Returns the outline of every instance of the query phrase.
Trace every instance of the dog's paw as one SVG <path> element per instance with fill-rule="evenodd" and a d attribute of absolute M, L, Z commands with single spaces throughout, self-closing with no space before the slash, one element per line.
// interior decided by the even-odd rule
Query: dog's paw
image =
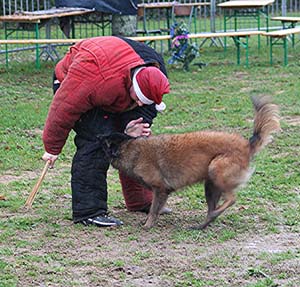
<path fill-rule="evenodd" d="M 188 227 L 188 230 L 192 230 L 190 231 L 195 230 L 203 230 L 210 224 L 208 223 L 204 223 L 202 224 L 201 224 L 193 226 Z"/>
<path fill-rule="evenodd" d="M 143 229 L 148 230 L 150 230 L 153 226 L 153 224 L 149 224 L 145 223 L 143 226 Z"/>

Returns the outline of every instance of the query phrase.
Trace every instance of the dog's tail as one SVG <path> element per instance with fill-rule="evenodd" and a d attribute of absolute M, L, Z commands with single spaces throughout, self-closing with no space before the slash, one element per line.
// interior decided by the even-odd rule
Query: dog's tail
<path fill-rule="evenodd" d="M 265 96 L 263 97 L 252 97 L 252 101 L 255 111 L 254 125 L 253 136 L 249 139 L 250 147 L 250 153 L 251 157 L 252 157 L 261 150 L 269 143 L 271 142 L 272 138 L 272 133 L 280 130 L 280 121 L 279 110 L 278 106 L 272 103 L 270 97 Z"/>

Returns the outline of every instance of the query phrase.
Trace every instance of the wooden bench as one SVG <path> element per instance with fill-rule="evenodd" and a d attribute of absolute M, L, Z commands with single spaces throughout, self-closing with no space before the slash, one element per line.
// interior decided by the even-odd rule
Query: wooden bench
<path fill-rule="evenodd" d="M 236 46 L 237 50 L 237 64 L 240 65 L 241 61 L 241 56 L 240 49 L 241 45 L 244 49 L 245 47 L 246 55 L 246 59 L 245 64 L 248 68 L 249 64 L 249 43 L 248 41 L 250 36 L 255 36 L 264 35 L 264 31 L 255 30 L 253 31 L 242 31 L 222 32 L 218 32 L 198 33 L 194 33 L 188 34 L 188 38 L 191 39 L 205 39 L 220 38 L 231 37 L 233 40 Z M 168 40 L 172 39 L 170 35 L 161 35 L 157 36 L 153 36 L 135 37 L 129 37 L 132 39 L 138 41 L 146 42 L 149 41 L 155 41 Z M 245 41 L 241 40 L 245 38 Z"/>
<path fill-rule="evenodd" d="M 284 29 L 295 28 L 297 23 L 300 22 L 300 17 L 286 16 L 279 16 L 277 17 L 272 17 L 271 20 L 276 21 L 280 21 L 282 24 L 282 28 Z M 295 44 L 295 34 L 292 34 L 291 37 L 292 45 L 294 48 Z"/>
<path fill-rule="evenodd" d="M 245 31 L 223 32 L 197 33 L 187 35 L 189 39 L 194 39 L 199 38 L 204 39 L 226 37 L 230 37 L 233 39 L 237 49 L 237 63 L 239 66 L 241 61 L 240 47 L 245 48 L 246 54 L 246 66 L 250 65 L 249 64 L 249 48 L 248 37 L 258 35 L 263 35 L 265 32 L 256 30 L 254 31 Z M 84 39 L 29 39 L 17 40 L 19 39 L 10 40 L 0 40 L 0 45 L 4 45 L 21 44 L 25 45 L 32 44 L 36 45 L 47 44 L 74 44 Z M 172 39 L 170 35 L 157 35 L 155 36 L 145 36 L 127 37 L 133 40 L 141 42 L 158 41 L 170 40 Z M 241 40 L 245 38 L 245 41 Z"/>
<path fill-rule="evenodd" d="M 258 36 L 263 35 L 263 31 L 255 30 L 253 31 L 237 31 L 217 32 L 201 33 L 189 34 L 189 38 L 192 39 L 200 38 L 201 39 L 207 39 L 224 38 L 226 39 L 228 37 L 232 38 L 236 47 L 236 49 L 237 65 L 240 65 L 241 61 L 241 47 L 245 49 L 245 64 L 247 68 L 249 65 L 249 38 L 252 36 Z M 226 46 L 224 46 L 224 51 L 226 51 Z"/>
<path fill-rule="evenodd" d="M 295 28 L 297 23 L 300 22 L 300 17 L 286 16 L 279 16 L 277 17 L 272 17 L 271 20 L 274 21 L 279 21 L 281 22 L 284 29 L 291 28 Z M 289 26 L 286 26 L 287 25 Z"/>
<path fill-rule="evenodd" d="M 269 32 L 265 32 L 264 35 L 265 36 L 270 38 L 270 63 L 272 66 L 273 62 L 273 46 L 278 45 L 283 46 L 284 56 L 284 65 L 288 65 L 288 42 L 287 37 L 292 35 L 299 34 L 300 34 L 300 27 L 294 27 L 296 28 L 292 28 L 279 30 Z"/>

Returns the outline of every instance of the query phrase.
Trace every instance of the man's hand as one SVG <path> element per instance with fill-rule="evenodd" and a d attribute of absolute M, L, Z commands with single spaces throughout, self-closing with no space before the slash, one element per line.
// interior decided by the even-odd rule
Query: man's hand
<path fill-rule="evenodd" d="M 128 123 L 125 130 L 125 134 L 126 134 L 132 137 L 136 137 L 145 136 L 147 137 L 151 135 L 151 129 L 149 124 L 147 123 L 142 123 L 143 119 L 142 117 L 135 120 L 133 120 Z"/>
<path fill-rule="evenodd" d="M 53 155 L 49 153 L 45 152 L 43 156 L 42 157 L 42 158 L 45 162 L 50 161 L 50 163 L 49 168 L 53 168 L 54 166 L 54 164 L 58 157 L 58 155 Z"/>

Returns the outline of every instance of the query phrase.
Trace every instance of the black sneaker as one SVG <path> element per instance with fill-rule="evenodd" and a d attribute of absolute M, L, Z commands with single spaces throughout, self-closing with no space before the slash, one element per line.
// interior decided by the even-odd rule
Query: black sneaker
<path fill-rule="evenodd" d="M 81 221 L 81 223 L 87 226 L 88 225 L 95 225 L 99 227 L 104 227 L 119 226 L 123 225 L 123 222 L 113 217 L 111 217 L 106 214 L 104 214 L 91 218 L 86 219 Z"/>

